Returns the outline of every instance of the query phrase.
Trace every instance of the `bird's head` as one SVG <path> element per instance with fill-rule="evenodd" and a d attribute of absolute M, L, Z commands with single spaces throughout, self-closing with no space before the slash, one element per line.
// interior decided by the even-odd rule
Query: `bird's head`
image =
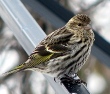
<path fill-rule="evenodd" d="M 73 33 L 74 37 L 76 37 L 77 40 L 82 40 L 89 39 L 94 40 L 94 34 L 91 28 L 90 23 L 91 21 L 89 17 L 85 14 L 77 14 L 77 15 L 71 18 L 66 25 L 67 30 L 72 33 Z"/>
<path fill-rule="evenodd" d="M 74 31 L 78 31 L 81 30 L 79 31 L 86 30 L 87 31 L 91 29 L 90 22 L 91 21 L 89 17 L 85 14 L 77 14 L 77 15 L 71 18 L 66 25 L 67 29 L 69 29 L 71 32 L 71 30 Z"/>

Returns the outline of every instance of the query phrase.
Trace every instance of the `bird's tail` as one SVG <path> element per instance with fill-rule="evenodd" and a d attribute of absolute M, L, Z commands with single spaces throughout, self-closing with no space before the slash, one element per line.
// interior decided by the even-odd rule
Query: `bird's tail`
<path fill-rule="evenodd" d="M 20 71 L 24 70 L 24 64 L 22 64 L 16 67 L 12 70 L 9 71 L 2 74 L 2 76 L 6 76 L 14 73 L 20 72 Z"/>

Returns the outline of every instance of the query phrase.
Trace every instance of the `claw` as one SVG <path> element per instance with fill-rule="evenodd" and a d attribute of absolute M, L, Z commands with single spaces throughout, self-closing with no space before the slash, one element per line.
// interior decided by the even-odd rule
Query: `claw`
<path fill-rule="evenodd" d="M 57 83 L 61 83 L 62 84 L 58 78 L 56 77 L 54 77 L 54 81 Z"/>
<path fill-rule="evenodd" d="M 75 82 L 75 84 L 82 84 L 82 83 L 87 86 L 87 83 L 84 81 L 80 79 L 76 79 Z"/>

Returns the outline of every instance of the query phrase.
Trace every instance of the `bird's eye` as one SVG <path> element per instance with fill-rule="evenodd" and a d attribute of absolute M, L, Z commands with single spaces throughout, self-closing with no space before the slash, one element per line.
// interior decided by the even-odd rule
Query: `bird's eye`
<path fill-rule="evenodd" d="M 81 22 L 80 24 L 79 22 L 78 26 L 82 26 Z"/>

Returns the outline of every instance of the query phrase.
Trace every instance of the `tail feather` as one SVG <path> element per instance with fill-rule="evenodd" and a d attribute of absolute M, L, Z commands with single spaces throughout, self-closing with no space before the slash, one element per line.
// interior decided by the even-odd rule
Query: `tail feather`
<path fill-rule="evenodd" d="M 10 71 L 9 71 L 2 74 L 2 76 L 6 76 L 11 74 L 16 73 L 22 70 L 18 69 L 15 69 Z"/>
<path fill-rule="evenodd" d="M 24 70 L 24 64 L 22 64 L 18 66 L 13 69 L 13 70 L 6 72 L 3 74 L 1 75 L 5 76 L 19 72 L 23 70 Z"/>

